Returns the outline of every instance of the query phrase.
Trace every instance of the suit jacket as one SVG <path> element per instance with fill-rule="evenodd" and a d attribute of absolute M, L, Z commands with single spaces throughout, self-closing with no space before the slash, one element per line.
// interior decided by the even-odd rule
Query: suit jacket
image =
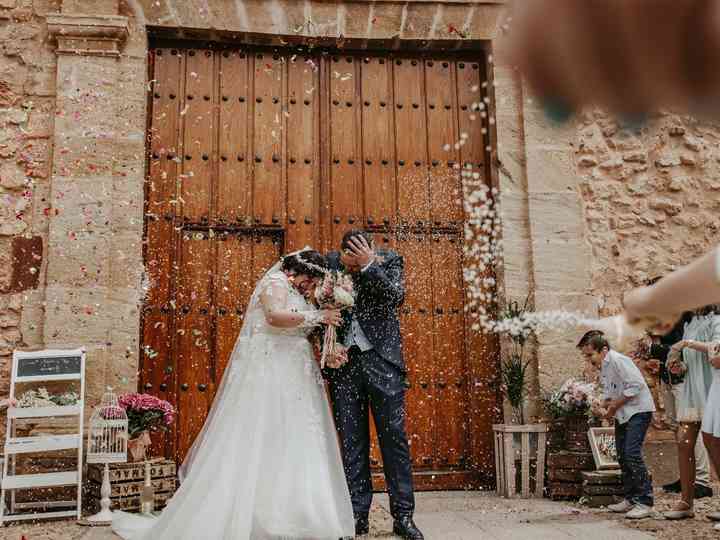
<path fill-rule="evenodd" d="M 392 251 L 377 250 L 378 260 L 374 262 L 364 271 L 353 275 L 356 298 L 354 309 L 343 313 L 343 323 L 338 330 L 338 340 L 343 343 L 349 331 L 353 315 L 357 318 L 358 322 L 367 338 L 381 357 L 398 368 L 404 373 L 406 372 L 403 356 L 402 341 L 398 311 L 404 300 L 404 261 L 400 255 Z M 327 257 L 331 268 L 338 271 L 344 269 L 338 252 L 330 252 Z"/>

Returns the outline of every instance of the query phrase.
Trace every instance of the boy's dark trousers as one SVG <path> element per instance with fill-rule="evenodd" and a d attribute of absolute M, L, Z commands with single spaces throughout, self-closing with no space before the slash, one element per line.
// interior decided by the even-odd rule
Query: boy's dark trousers
<path fill-rule="evenodd" d="M 643 444 L 652 419 L 652 412 L 634 414 L 626 423 L 621 424 L 615 419 L 615 435 L 618 460 L 621 468 L 625 499 L 634 504 L 641 504 L 649 507 L 654 505 L 652 486 L 642 452 Z"/>

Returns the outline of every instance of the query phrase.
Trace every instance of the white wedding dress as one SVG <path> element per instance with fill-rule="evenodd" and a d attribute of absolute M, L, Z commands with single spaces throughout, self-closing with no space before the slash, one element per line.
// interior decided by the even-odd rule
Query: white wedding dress
<path fill-rule="evenodd" d="M 180 470 L 181 486 L 157 519 L 118 511 L 114 513 L 113 530 L 125 540 L 269 540 L 273 539 L 328 540 L 354 536 L 354 519 L 334 426 L 320 371 L 306 336 L 318 319 L 318 313 L 292 285 L 277 263 L 258 284 L 248 307 L 244 324 L 207 420 Z M 296 328 L 277 328 L 268 324 L 265 316 L 279 310 L 303 312 L 305 323 Z"/>

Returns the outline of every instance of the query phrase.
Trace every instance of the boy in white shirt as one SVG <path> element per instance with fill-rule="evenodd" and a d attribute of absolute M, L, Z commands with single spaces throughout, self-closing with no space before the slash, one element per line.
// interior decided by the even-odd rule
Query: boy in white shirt
<path fill-rule="evenodd" d="M 654 516 L 652 486 L 642 454 L 642 447 L 655 410 L 653 398 L 641 372 L 630 358 L 610 349 L 609 343 L 603 335 L 585 335 L 578 345 L 587 361 L 600 371 L 600 380 L 607 419 L 614 419 L 616 446 L 619 463 L 621 467 L 624 490 L 624 500 L 620 503 L 608 507 L 611 511 L 625 513 L 628 519 L 639 519 Z"/>

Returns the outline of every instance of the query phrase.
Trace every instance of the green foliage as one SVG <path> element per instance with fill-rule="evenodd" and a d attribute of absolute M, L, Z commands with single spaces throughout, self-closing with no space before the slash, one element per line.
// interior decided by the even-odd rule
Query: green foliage
<path fill-rule="evenodd" d="M 137 435 L 146 430 L 150 430 L 153 431 L 159 429 L 165 430 L 167 428 L 163 420 L 163 412 L 159 410 L 147 410 L 127 409 L 126 412 L 128 419 L 129 436 L 132 438 Z"/>
<path fill-rule="evenodd" d="M 527 370 L 530 360 L 524 361 L 522 356 L 516 355 L 512 355 L 502 363 L 501 372 L 504 392 L 507 399 L 520 423 L 524 423 L 523 406 L 525 402 L 528 388 Z"/>
<path fill-rule="evenodd" d="M 522 328 L 522 325 L 513 325 L 513 327 L 519 327 L 523 329 L 519 331 L 507 332 L 512 344 L 511 351 L 501 365 L 502 386 L 504 394 L 513 410 L 516 419 L 522 424 L 524 423 L 524 414 L 523 409 L 527 396 L 529 381 L 527 377 L 527 371 L 530 361 L 525 359 L 525 347 L 532 334 L 531 328 Z M 530 299 L 529 294 L 522 305 L 517 301 L 510 301 L 501 315 L 501 319 L 523 321 L 528 310 Z"/>

